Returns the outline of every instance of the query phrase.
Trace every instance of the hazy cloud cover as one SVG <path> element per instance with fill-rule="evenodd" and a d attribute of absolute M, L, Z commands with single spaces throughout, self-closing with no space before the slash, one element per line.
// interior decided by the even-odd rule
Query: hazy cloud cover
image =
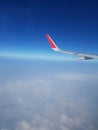
<path fill-rule="evenodd" d="M 98 96 L 98 71 L 97 73 L 98 68 L 97 63 L 77 63 L 79 62 L 73 63 L 69 62 L 65 64 L 65 62 L 60 63 L 51 61 L 47 62 L 48 61 L 30 61 L 12 60 L 8 60 L 4 59 L 0 65 L 0 69 L 1 73 L 0 75 L 1 79 L 0 86 L 0 130 L 97 130 L 98 128 L 98 100 L 97 102 Z M 88 68 L 88 64 L 90 64 L 89 66 Z"/>
<path fill-rule="evenodd" d="M 56 77 L 59 79 L 66 80 L 70 80 L 81 81 L 85 81 L 90 80 L 88 81 L 92 80 L 95 80 L 95 83 L 98 79 L 97 74 L 93 75 L 84 73 L 59 73 L 61 74 L 56 74 Z"/>

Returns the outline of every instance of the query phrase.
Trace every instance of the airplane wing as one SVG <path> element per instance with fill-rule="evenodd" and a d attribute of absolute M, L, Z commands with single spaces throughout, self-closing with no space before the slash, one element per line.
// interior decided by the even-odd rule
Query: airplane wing
<path fill-rule="evenodd" d="M 47 34 L 46 33 L 46 37 L 52 49 L 55 51 L 67 54 L 77 55 L 79 57 L 77 59 L 81 60 L 85 60 L 94 59 L 98 58 L 98 55 L 96 54 L 83 53 L 70 51 L 65 51 L 60 49 L 54 42 L 51 37 Z"/>

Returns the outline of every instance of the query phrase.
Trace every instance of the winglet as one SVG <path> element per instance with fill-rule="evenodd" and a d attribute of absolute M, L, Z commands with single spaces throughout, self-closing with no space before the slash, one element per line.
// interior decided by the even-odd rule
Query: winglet
<path fill-rule="evenodd" d="M 46 33 L 46 37 L 52 49 L 56 51 L 60 51 L 60 50 L 54 42 L 51 37 L 47 34 Z"/>
<path fill-rule="evenodd" d="M 56 44 L 54 42 L 51 37 L 47 34 L 46 33 L 46 37 L 48 41 L 49 42 L 52 49 L 55 48 L 57 48 Z"/>

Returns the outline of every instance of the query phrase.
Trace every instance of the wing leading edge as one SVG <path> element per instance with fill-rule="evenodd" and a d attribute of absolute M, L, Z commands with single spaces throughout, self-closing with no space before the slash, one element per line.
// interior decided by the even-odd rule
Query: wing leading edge
<path fill-rule="evenodd" d="M 65 51 L 60 49 L 55 43 L 52 39 L 47 33 L 46 36 L 46 37 L 52 49 L 55 51 L 67 54 L 77 55 L 79 57 L 76 59 L 83 60 L 96 59 L 98 58 L 98 55 L 96 54 L 83 53 L 70 51 Z"/>

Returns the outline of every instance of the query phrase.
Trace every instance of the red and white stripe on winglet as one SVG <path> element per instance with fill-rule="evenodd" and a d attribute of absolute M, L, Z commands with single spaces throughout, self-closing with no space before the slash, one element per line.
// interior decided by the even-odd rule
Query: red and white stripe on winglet
<path fill-rule="evenodd" d="M 46 34 L 46 37 L 48 41 L 49 42 L 52 49 L 56 49 L 57 47 L 54 42 L 48 34 Z"/>

